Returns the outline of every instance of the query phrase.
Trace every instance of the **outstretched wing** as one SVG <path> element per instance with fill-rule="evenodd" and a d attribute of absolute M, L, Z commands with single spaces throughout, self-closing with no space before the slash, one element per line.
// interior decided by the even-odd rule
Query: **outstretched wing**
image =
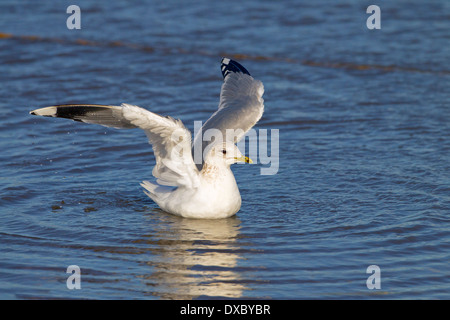
<path fill-rule="evenodd" d="M 35 110 L 29 113 L 42 116 L 66 118 L 78 121 L 122 129 L 135 128 L 139 128 L 144 130 L 153 148 L 156 160 L 156 164 L 152 172 L 159 184 L 170 186 L 185 186 L 191 188 L 198 186 L 198 171 L 193 161 L 191 151 L 191 133 L 188 131 L 180 120 L 176 120 L 170 117 L 165 117 L 158 115 L 140 107 L 126 104 L 119 106 L 91 105 L 61 105 L 48 107 Z"/>
<path fill-rule="evenodd" d="M 227 129 L 230 129 L 229 133 L 234 133 L 231 137 L 234 143 L 240 141 L 245 134 L 259 121 L 264 111 L 263 97 L 264 89 L 262 82 L 254 79 L 246 69 L 242 65 L 235 61 L 227 58 L 222 58 L 221 69 L 224 80 L 221 90 L 218 110 L 208 119 L 197 134 L 194 140 L 193 153 L 201 149 L 202 153 L 211 142 L 209 141 L 203 141 L 203 135 L 210 129 L 215 129 L 221 132 L 223 140 L 227 139 L 232 140 L 227 135 Z"/>

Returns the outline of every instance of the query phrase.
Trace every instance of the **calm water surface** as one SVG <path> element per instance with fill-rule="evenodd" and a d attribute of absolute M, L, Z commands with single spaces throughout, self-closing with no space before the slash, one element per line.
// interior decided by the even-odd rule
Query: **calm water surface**
<path fill-rule="evenodd" d="M 157 1 L 98 3 L 78 0 L 53 3 L 5 0 L 0 3 L 0 112 L 0 299 L 90 298 L 95 299 L 203 299 L 222 298 L 289 299 L 450 299 L 450 81 L 450 5 L 448 1 L 381 1 L 382 30 L 367 30 L 365 10 L 372 2 L 298 1 L 275 2 Z M 31 117 L 29 110 L 59 103 L 136 104 L 165 115 L 181 118 L 191 131 L 195 120 L 206 120 L 217 107 L 222 80 L 218 63 L 224 54 L 237 59 L 265 84 L 265 113 L 257 129 L 280 129 L 279 168 L 277 175 L 260 175 L 261 164 L 233 167 L 244 203 L 236 217 L 217 221 L 186 220 L 164 213 L 142 192 L 139 182 L 150 177 L 155 158 L 142 130 L 117 130 L 63 120 Z M 78 3 L 82 12 L 82 30 L 66 29 L 66 7 Z M 81 269 L 81 290 L 66 289 L 66 267 L 77 264 Z M 369 290 L 366 285 L 368 265 L 379 265 L 381 272 L 381 289 Z"/>

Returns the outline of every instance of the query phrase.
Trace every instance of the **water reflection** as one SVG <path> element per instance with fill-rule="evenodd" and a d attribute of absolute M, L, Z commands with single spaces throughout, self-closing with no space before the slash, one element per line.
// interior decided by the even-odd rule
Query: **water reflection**
<path fill-rule="evenodd" d="M 240 281 L 240 274 L 236 270 L 238 260 L 242 258 L 239 253 L 240 249 L 236 243 L 239 233 L 241 221 L 236 217 L 217 220 L 205 220 L 187 219 L 168 215 L 159 210 L 148 218 L 160 220 L 157 225 L 161 228 L 154 233 L 143 237 L 146 244 L 151 245 L 150 251 L 154 254 L 145 263 L 153 268 L 148 274 L 142 276 L 146 285 L 156 288 L 148 293 L 164 299 L 192 299 L 203 296 L 212 296 L 232 298 L 240 298 L 246 288 Z"/>

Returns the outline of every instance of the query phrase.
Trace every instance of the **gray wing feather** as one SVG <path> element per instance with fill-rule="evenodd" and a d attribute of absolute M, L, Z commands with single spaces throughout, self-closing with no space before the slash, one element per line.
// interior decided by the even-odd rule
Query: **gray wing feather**
<path fill-rule="evenodd" d="M 65 118 L 77 121 L 122 129 L 135 128 L 139 128 L 144 130 L 153 148 L 156 160 L 156 164 L 152 172 L 157 179 L 158 183 L 170 186 L 183 186 L 194 187 L 198 186 L 198 171 L 194 164 L 190 151 L 191 145 L 191 135 L 180 120 L 176 120 L 170 117 L 164 117 L 139 107 L 126 104 L 119 106 L 91 105 L 65 105 L 53 106 L 34 110 L 29 113 L 40 116 Z"/>
<path fill-rule="evenodd" d="M 204 151 L 211 142 L 209 141 L 203 141 L 203 134 L 210 129 L 215 129 L 221 132 L 223 139 L 226 139 L 226 133 L 227 129 L 231 129 L 237 134 L 233 136 L 234 143 L 240 141 L 243 137 L 260 119 L 264 111 L 264 101 L 262 97 L 264 90 L 262 82 L 253 78 L 249 75 L 237 72 L 238 73 L 229 73 L 225 78 L 221 90 L 219 108 L 205 123 L 194 139 L 193 152 L 198 148 Z M 198 169 L 202 167 L 202 165 L 197 164 Z"/>

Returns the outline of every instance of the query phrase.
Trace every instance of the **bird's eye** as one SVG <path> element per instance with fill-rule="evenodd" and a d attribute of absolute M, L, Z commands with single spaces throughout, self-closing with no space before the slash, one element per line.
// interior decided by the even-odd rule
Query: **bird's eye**
<path fill-rule="evenodd" d="M 221 151 L 223 152 L 222 153 L 225 155 L 227 153 L 225 149 Z"/>

